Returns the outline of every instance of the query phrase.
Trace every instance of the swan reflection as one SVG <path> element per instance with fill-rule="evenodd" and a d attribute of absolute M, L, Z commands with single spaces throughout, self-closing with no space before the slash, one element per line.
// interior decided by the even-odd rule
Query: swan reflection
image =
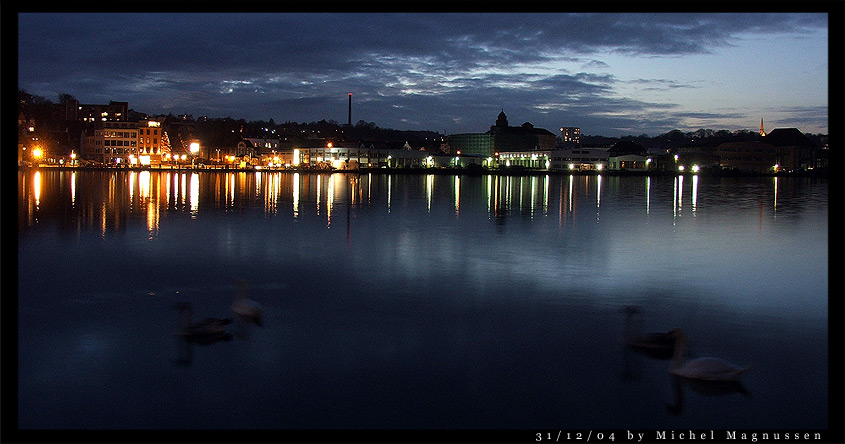
<path fill-rule="evenodd" d="M 233 336 L 227 331 L 226 326 L 234 321 L 230 318 L 220 318 L 208 317 L 197 321 L 193 321 L 193 309 L 190 302 L 178 302 L 172 307 L 179 312 L 178 327 L 175 335 L 177 348 L 177 358 L 172 360 L 175 365 L 182 366 L 191 366 L 193 359 L 193 345 L 207 346 L 220 342 L 231 341 Z"/>
<path fill-rule="evenodd" d="M 623 349 L 624 368 L 622 374 L 623 379 L 634 380 L 641 378 L 642 368 L 642 356 L 658 360 L 666 360 L 672 357 L 675 339 L 670 332 L 653 332 L 643 333 L 642 322 L 642 310 L 640 306 L 630 305 L 622 308 L 620 312 L 624 313 L 624 324 L 621 342 Z"/>
<path fill-rule="evenodd" d="M 669 372 L 675 375 L 690 379 L 694 379 L 708 381 L 738 381 L 742 375 L 750 369 L 748 366 L 742 367 L 735 365 L 718 358 L 710 357 L 704 357 L 686 360 L 687 342 L 685 333 L 682 329 L 674 328 L 669 334 L 676 339 Z"/>
<path fill-rule="evenodd" d="M 675 337 L 671 331 L 663 332 L 656 332 L 642 333 L 642 319 L 640 306 L 626 306 L 622 310 L 625 315 L 625 324 L 622 341 L 623 345 L 636 352 L 656 359 L 660 359 L 664 360 L 672 357 L 675 346 Z"/>
<path fill-rule="evenodd" d="M 740 394 L 748 398 L 751 398 L 751 393 L 738 381 L 708 381 L 692 379 L 671 375 L 674 399 L 672 403 L 666 403 L 665 407 L 670 414 L 675 415 L 679 415 L 683 412 L 684 402 L 684 387 L 688 388 L 700 395 L 709 397 L 720 396 L 725 396 L 735 394 Z"/>

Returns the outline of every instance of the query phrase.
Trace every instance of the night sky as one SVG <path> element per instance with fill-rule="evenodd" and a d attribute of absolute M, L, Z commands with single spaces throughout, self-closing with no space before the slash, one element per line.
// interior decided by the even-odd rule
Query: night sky
<path fill-rule="evenodd" d="M 806 133 L 828 133 L 828 15 L 824 13 L 631 13 L 331 13 L 19 13 L 18 18 L 18 87 L 56 102 L 60 93 L 72 94 L 82 103 L 129 102 L 130 108 L 146 113 L 302 122 L 331 120 L 346 124 L 348 92 L 353 94 L 352 124 L 362 120 L 383 128 L 436 131 L 447 134 L 486 131 L 504 109 L 512 126 L 530 122 L 558 134 L 560 126 L 579 126 L 585 135 L 658 135 L 674 129 L 693 131 L 702 128 L 757 131 L 762 117 L 767 131 L 779 127 L 795 127 Z"/>

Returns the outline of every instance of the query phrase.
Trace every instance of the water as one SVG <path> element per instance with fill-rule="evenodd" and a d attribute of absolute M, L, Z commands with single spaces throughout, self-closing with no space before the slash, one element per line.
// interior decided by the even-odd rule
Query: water
<path fill-rule="evenodd" d="M 563 429 L 824 429 L 828 428 L 828 183 L 820 179 L 772 177 L 464 176 L 440 175 L 50 171 L 19 171 L 18 424 L 21 429 L 506 429 L 545 431 Z M 640 354 L 619 345 L 627 322 L 637 322 L 645 332 L 684 328 L 690 341 L 690 356 L 715 356 L 753 368 L 743 376 L 741 389 L 718 393 L 672 379 L 668 361 Z M 190 301 L 196 318 L 230 316 L 238 278 L 249 283 L 249 295 L 265 307 L 264 326 L 232 324 L 232 339 L 207 345 L 190 345 L 177 337 L 176 301 Z M 622 307 L 637 305 L 641 313 L 627 320 Z"/>

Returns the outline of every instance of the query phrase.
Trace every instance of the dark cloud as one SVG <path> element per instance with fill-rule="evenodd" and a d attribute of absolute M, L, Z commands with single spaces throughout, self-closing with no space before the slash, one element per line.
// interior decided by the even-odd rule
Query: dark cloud
<path fill-rule="evenodd" d="M 560 120 L 609 122 L 620 117 L 603 117 L 644 105 L 646 110 L 664 106 L 614 97 L 614 86 L 619 83 L 600 54 L 607 53 L 649 57 L 703 54 L 732 45 L 740 34 L 802 33 L 827 27 L 825 14 L 524 14 L 456 13 L 232 14 L 132 13 L 28 14 L 19 15 L 19 85 L 30 92 L 54 99 L 60 93 L 71 93 L 84 102 L 129 101 L 132 108 L 151 113 L 168 112 L 252 119 L 311 121 L 325 118 L 346 121 L 346 92 L 354 92 L 354 115 L 384 127 L 456 132 L 485 130 L 503 107 L 512 110 L 513 120 L 537 122 L 554 130 Z M 676 80 L 650 79 L 642 81 L 644 89 L 674 89 L 691 87 Z M 563 112 L 548 116 L 557 105 Z M 569 72 L 578 63 L 582 72 Z M 542 66 L 530 71 L 526 66 Z"/>

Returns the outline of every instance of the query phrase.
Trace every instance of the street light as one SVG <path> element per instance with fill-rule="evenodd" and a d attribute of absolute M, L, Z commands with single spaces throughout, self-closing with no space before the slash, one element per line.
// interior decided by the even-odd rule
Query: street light
<path fill-rule="evenodd" d="M 36 163 L 40 165 L 40 162 L 43 156 L 43 150 L 39 147 L 35 146 L 37 147 L 34 147 L 31 153 L 33 159 Z"/>
<path fill-rule="evenodd" d="M 200 146 L 198 142 L 191 142 L 189 146 L 190 151 L 191 155 L 191 167 L 194 168 L 194 161 L 196 156 L 199 152 L 200 150 Z"/>

